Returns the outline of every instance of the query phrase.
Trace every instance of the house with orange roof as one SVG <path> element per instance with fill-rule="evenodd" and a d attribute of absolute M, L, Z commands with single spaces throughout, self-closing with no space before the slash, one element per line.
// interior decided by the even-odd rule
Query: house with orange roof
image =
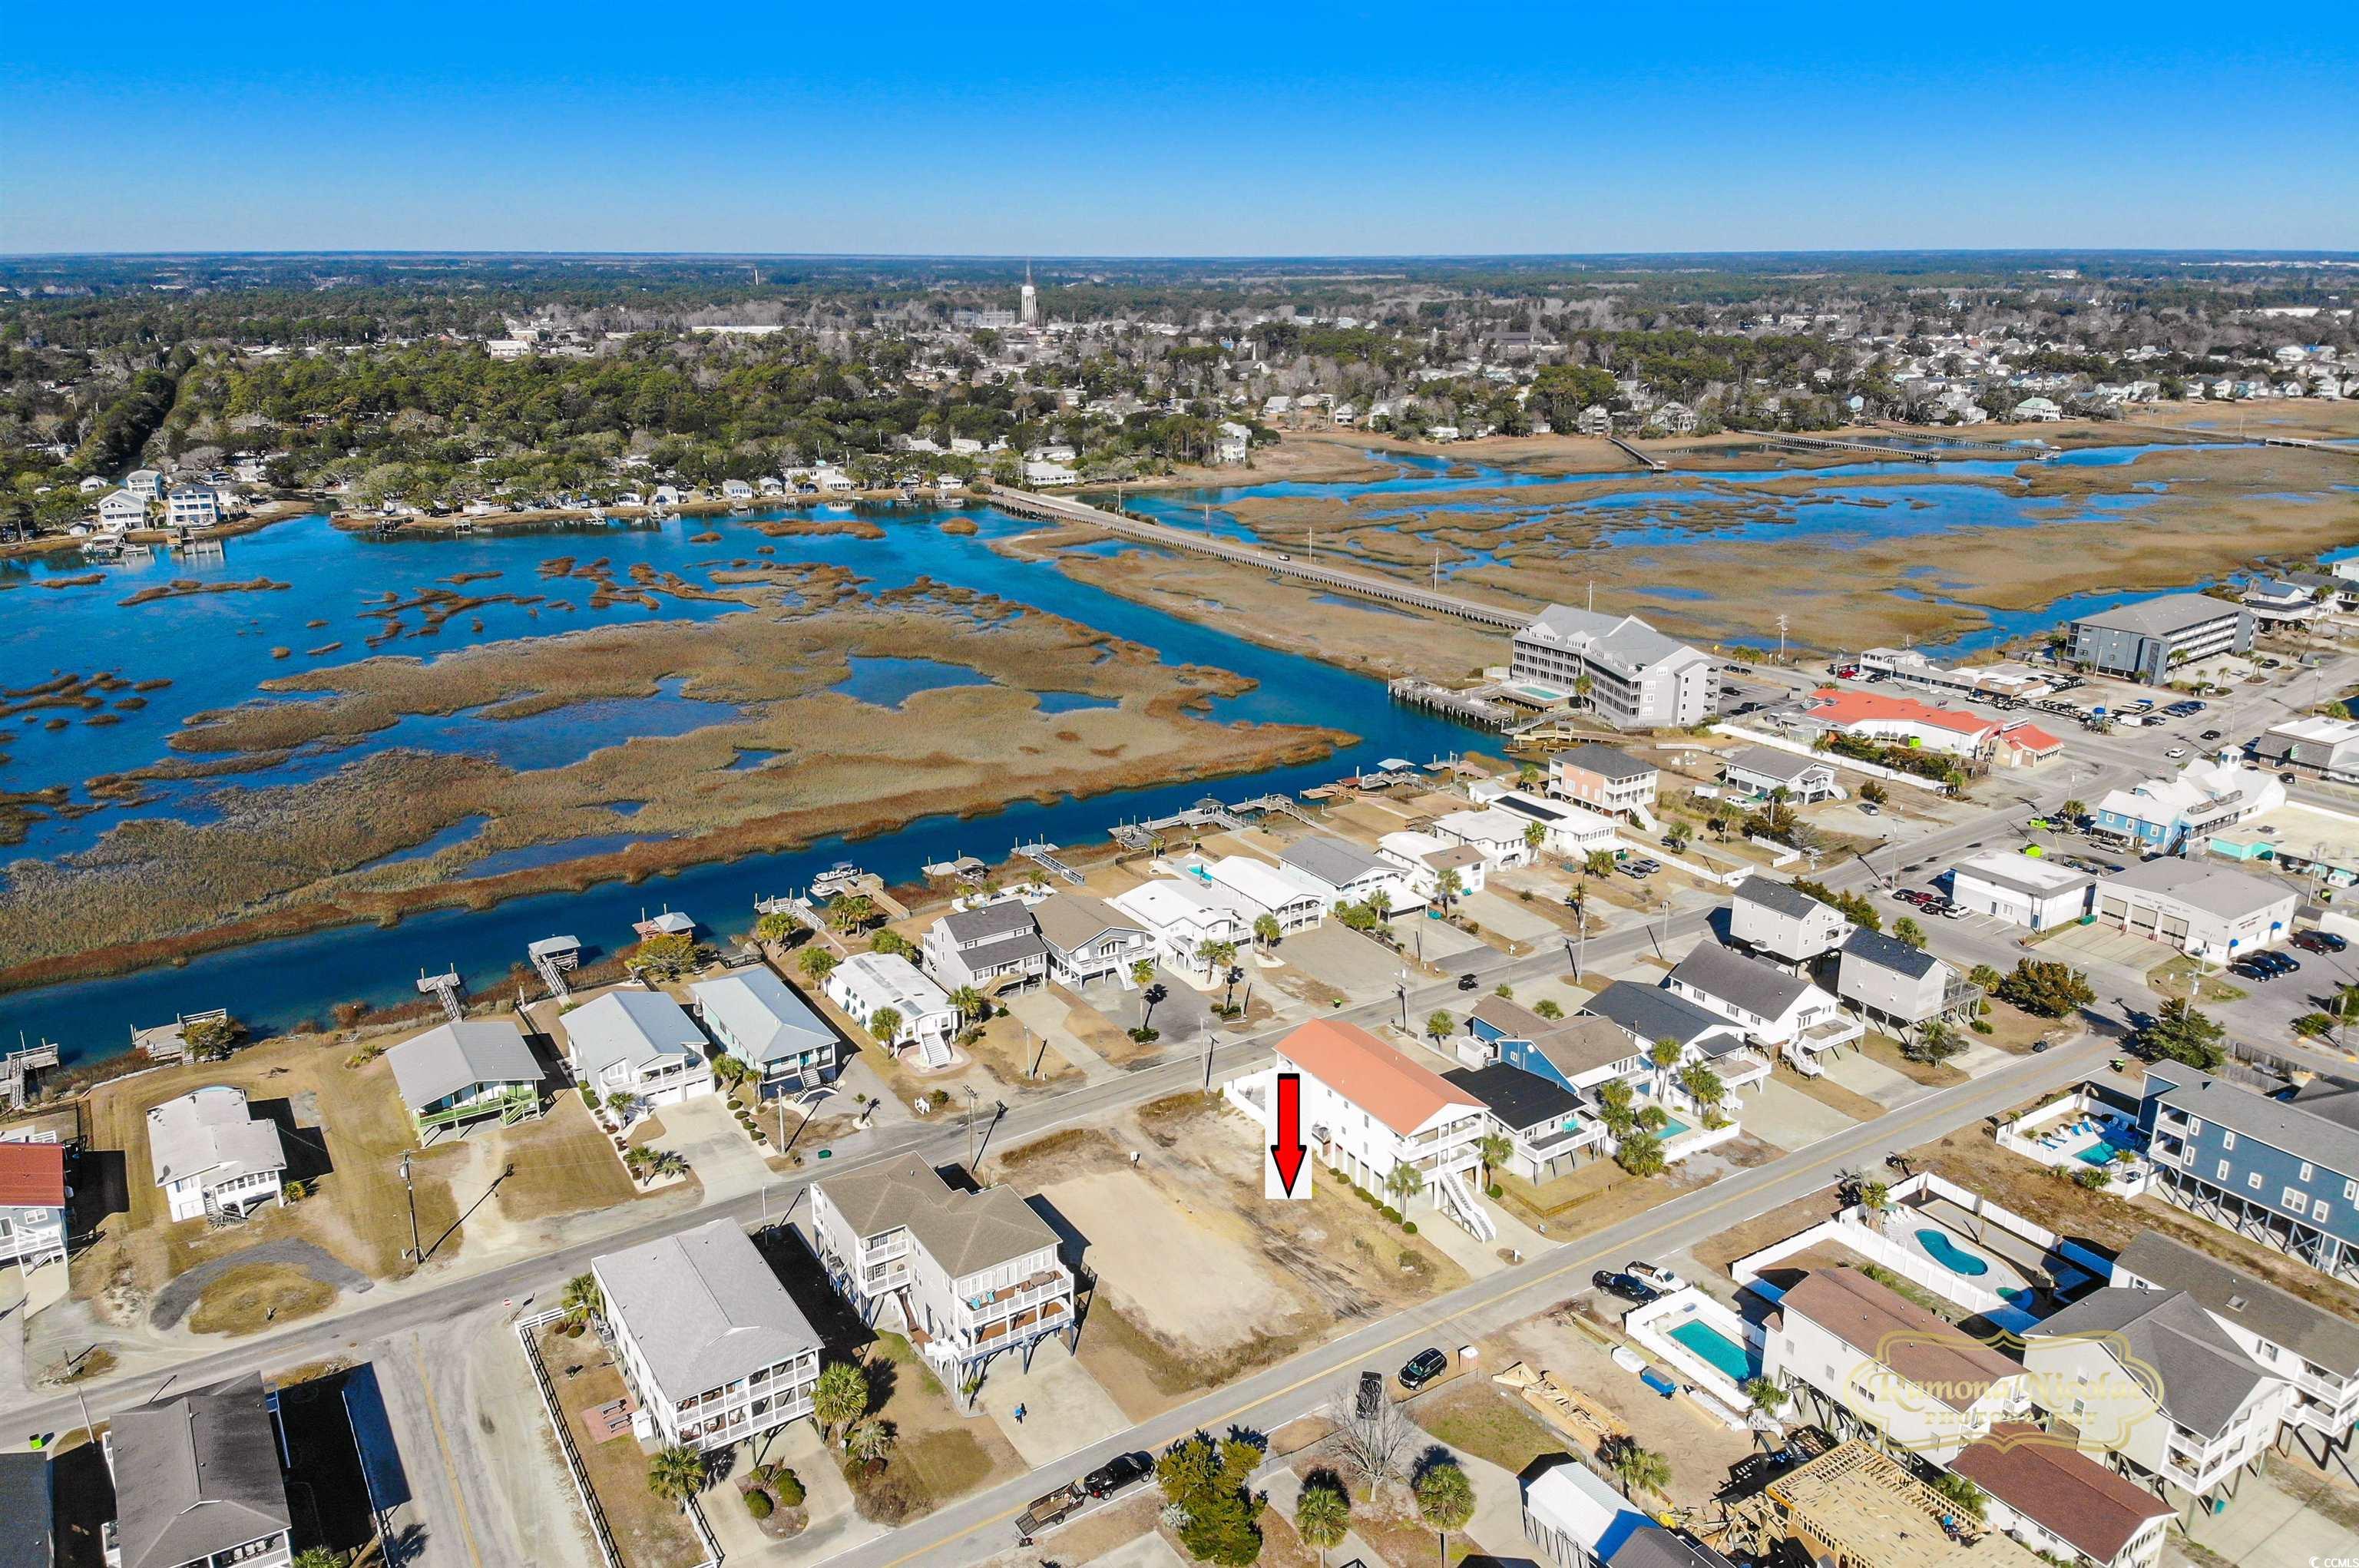
<path fill-rule="evenodd" d="M 1482 1240 L 1492 1239 L 1496 1229 L 1473 1192 L 1487 1112 L 1484 1102 L 1358 1025 L 1322 1018 L 1305 1024 L 1278 1043 L 1272 1065 L 1228 1083 L 1223 1093 L 1275 1132 L 1276 1080 L 1284 1073 L 1299 1076 L 1302 1138 L 1320 1162 L 1369 1192 L 1412 1214 L 1421 1205 L 1432 1205 Z M 1415 1186 L 1403 1203 L 1394 1173 L 1404 1167 L 1415 1172 Z"/>
<path fill-rule="evenodd" d="M 60 1143 L 0 1141 L 0 1263 L 13 1260 L 26 1271 L 66 1258 L 66 1221 L 69 1192 L 65 1174 L 65 1150 Z"/>

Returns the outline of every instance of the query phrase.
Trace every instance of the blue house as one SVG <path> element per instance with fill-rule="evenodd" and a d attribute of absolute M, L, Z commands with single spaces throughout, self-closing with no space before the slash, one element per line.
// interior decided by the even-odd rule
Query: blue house
<path fill-rule="evenodd" d="M 2264 1096 L 2190 1067 L 2166 1062 L 2148 1067 L 2139 1115 L 2158 1176 L 2149 1191 L 2206 1218 L 2342 1279 L 2359 1281 L 2359 1083 L 2320 1076 L 2286 1100 Z"/>
<path fill-rule="evenodd" d="M 1468 1033 L 1494 1049 L 1495 1059 L 1576 1094 L 1604 1082 L 1635 1074 L 1647 1068 L 1643 1051 L 1622 1029 L 1604 1019 L 1584 1015 L 1551 1021 L 1506 998 L 1492 996 L 1478 1002 L 1468 1018 Z"/>

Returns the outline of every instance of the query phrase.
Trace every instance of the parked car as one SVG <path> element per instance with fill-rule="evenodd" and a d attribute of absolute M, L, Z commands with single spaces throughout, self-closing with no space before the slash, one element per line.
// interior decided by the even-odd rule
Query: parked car
<path fill-rule="evenodd" d="M 2349 946 L 2347 940 L 2340 934 L 2321 930 L 2312 930 L 2299 934 L 2293 939 L 2293 943 L 2314 953 L 2338 953 L 2344 952 Z"/>
<path fill-rule="evenodd" d="M 1355 1415 L 1361 1421 L 1373 1421 L 1378 1416 L 1386 1400 L 1384 1380 L 1379 1373 L 1368 1370 L 1360 1376 L 1355 1399 Z"/>
<path fill-rule="evenodd" d="M 1457 988 L 1462 992 L 1476 989 L 1480 984 L 1479 978 L 1475 974 L 1469 973 L 1461 975 L 1457 983 Z"/>
<path fill-rule="evenodd" d="M 1087 1475 L 1082 1484 L 1092 1498 L 1104 1498 L 1148 1475 L 1152 1469 L 1152 1459 L 1145 1453 L 1122 1454 Z"/>
<path fill-rule="evenodd" d="M 1660 1292 L 1631 1274 L 1611 1270 L 1599 1270 L 1593 1277 L 1593 1286 L 1641 1306 L 1658 1299 Z"/>
<path fill-rule="evenodd" d="M 2175 760 L 2184 758 L 2188 754 L 2188 749 L 2183 746 L 2172 746 L 2164 753 L 2167 759 Z"/>
<path fill-rule="evenodd" d="M 1661 1293 L 1668 1294 L 1685 1288 L 1687 1282 L 1674 1272 L 1641 1260 L 1633 1260 L 1626 1265 L 1625 1271 Z"/>
<path fill-rule="evenodd" d="M 1414 1391 L 1440 1377 L 1448 1370 L 1449 1363 L 1447 1354 L 1436 1347 L 1430 1347 L 1419 1352 L 1402 1367 L 1397 1378 L 1405 1388 Z"/>
<path fill-rule="evenodd" d="M 2218 741 L 2223 737 L 2223 732 L 2215 728 L 2202 732 L 2200 737 L 2202 741 L 2210 742 Z"/>

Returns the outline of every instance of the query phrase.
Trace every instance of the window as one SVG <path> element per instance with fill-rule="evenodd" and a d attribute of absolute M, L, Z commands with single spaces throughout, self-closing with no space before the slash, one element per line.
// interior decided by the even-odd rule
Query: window
<path fill-rule="evenodd" d="M 2224 1160 L 2220 1160 L 2216 1165 L 2216 1180 L 2225 1181 L 2228 1177 L 2230 1162 Z"/>
<path fill-rule="evenodd" d="M 2225 1150 L 2233 1150 L 2236 1143 L 2236 1135 L 2233 1132 L 2223 1132 L 2221 1147 Z"/>
<path fill-rule="evenodd" d="M 2321 1200 L 2314 1203 L 2311 1207 L 2310 1217 L 2314 1222 L 2323 1225 L 2328 1219 L 2331 1212 L 2331 1205 L 2326 1202 Z"/>
<path fill-rule="evenodd" d="M 2250 1173 L 2247 1179 L 2248 1190 L 2258 1191 L 2262 1185 L 2263 1178 L 2261 1171 L 2256 1171 Z"/>
<path fill-rule="evenodd" d="M 2309 1183 L 2313 1178 L 2313 1166 L 2311 1162 L 2304 1161 L 2299 1168 L 2299 1180 L 2305 1184 Z"/>
<path fill-rule="evenodd" d="M 2200 1137 L 2204 1129 L 2204 1122 L 2200 1118 L 2190 1118 L 2190 1135 L 2193 1137 Z"/>
<path fill-rule="evenodd" d="M 2305 1193 L 2294 1187 L 2287 1187 L 2281 1192 L 2280 1205 L 2296 1214 L 2306 1214 L 2309 1202 Z"/>

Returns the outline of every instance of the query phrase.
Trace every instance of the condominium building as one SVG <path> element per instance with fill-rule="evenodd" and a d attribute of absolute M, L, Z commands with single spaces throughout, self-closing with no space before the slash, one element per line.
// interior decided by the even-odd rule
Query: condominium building
<path fill-rule="evenodd" d="M 2332 1077 L 2316 1077 L 2287 1102 L 2267 1097 L 2182 1064 L 2161 1061 L 2147 1067 L 2139 1115 L 2157 1175 L 2148 1192 L 2332 1275 L 2359 1281 L 2359 1084 Z"/>
<path fill-rule="evenodd" d="M 2098 671 L 2164 686 L 2177 667 L 2219 655 L 2250 650 L 2256 623 L 2251 610 L 2236 603 L 2199 594 L 2171 594 L 2097 613 L 2068 622 L 2066 659 Z"/>
<path fill-rule="evenodd" d="M 1720 679 L 1712 656 L 1665 636 L 1639 618 L 1552 605 L 1512 638 L 1510 672 L 1512 681 L 1535 684 L 1574 699 L 1577 704 L 1620 729 L 1685 727 L 1705 722 L 1717 709 Z"/>

